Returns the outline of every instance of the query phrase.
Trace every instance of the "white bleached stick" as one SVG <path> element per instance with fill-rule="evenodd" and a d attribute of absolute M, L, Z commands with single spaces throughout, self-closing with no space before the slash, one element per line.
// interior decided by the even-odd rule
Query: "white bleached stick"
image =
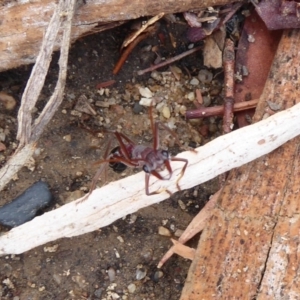
<path fill-rule="evenodd" d="M 142 208 L 159 202 L 169 197 L 168 192 L 152 196 L 145 196 L 144 173 L 140 173 L 117 181 L 95 190 L 87 200 L 82 202 L 75 201 L 36 218 L 31 221 L 11 230 L 0 237 L 0 255 L 19 254 L 38 246 L 63 237 L 72 237 L 96 230 Z M 240 166 L 272 151 L 289 140 L 297 136 L 300 132 L 300 103 L 291 108 L 276 114 L 262 121 L 220 137 L 205 145 L 196 149 L 197 153 L 186 151 L 177 156 L 188 159 L 189 163 L 185 173 L 180 182 L 181 189 L 188 189 L 211 179 L 227 171 Z M 174 172 L 171 180 L 163 181 L 153 178 L 150 185 L 150 191 L 156 190 L 160 188 L 166 188 L 172 192 L 176 192 L 176 179 L 183 165 L 175 161 L 172 165 Z"/>

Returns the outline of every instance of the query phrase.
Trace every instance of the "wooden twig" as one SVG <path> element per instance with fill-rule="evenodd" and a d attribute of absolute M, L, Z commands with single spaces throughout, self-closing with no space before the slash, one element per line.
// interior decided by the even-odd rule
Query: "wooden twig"
<path fill-rule="evenodd" d="M 193 119 L 206 117 L 213 116 L 220 116 L 224 114 L 224 106 L 215 106 L 213 107 L 201 107 L 197 109 L 188 111 L 186 113 L 186 118 L 189 119 Z M 237 112 L 250 109 L 255 108 L 258 103 L 259 99 L 255 99 L 253 100 L 247 101 L 234 104 L 233 109 L 234 112 Z"/>
<path fill-rule="evenodd" d="M 144 187 L 144 172 L 134 175 L 109 184 L 93 191 L 89 198 L 85 201 L 80 203 L 80 199 L 37 217 L 31 221 L 11 230 L 0 237 L 0 255 L 19 254 L 38 246 L 63 237 L 71 237 L 96 230 L 142 208 L 169 198 L 168 192 L 146 197 Z M 181 189 L 187 189 L 209 180 L 231 169 L 242 165 L 272 151 L 300 133 L 300 104 L 276 114 L 260 122 L 219 137 L 211 142 L 193 151 L 186 151 L 177 156 L 188 159 L 189 163 L 184 175 L 181 179 L 180 184 Z M 150 184 L 152 190 L 166 189 L 172 192 L 177 191 L 176 181 L 183 165 L 174 161 L 172 165 L 173 173 L 172 179 L 164 181 L 153 179 Z"/>
<path fill-rule="evenodd" d="M 116 75 L 120 70 L 124 64 L 126 60 L 135 47 L 143 40 L 149 36 L 149 33 L 144 33 L 140 35 L 127 46 L 122 53 L 120 57 L 113 70 L 113 74 Z"/>
<path fill-rule="evenodd" d="M 173 63 L 174 62 L 179 60 L 202 49 L 203 49 L 203 46 L 198 46 L 181 54 L 174 57 L 156 65 L 154 65 L 150 67 L 143 70 L 138 71 L 137 73 L 138 75 L 142 75 L 148 72 L 151 72 L 157 69 Z"/>
<path fill-rule="evenodd" d="M 223 133 L 227 133 L 231 131 L 233 127 L 233 116 L 234 94 L 234 69 L 235 61 L 234 44 L 231 39 L 226 39 L 225 44 L 223 56 L 224 72 L 224 93 L 225 91 L 224 100 L 224 105 L 223 128 Z"/>

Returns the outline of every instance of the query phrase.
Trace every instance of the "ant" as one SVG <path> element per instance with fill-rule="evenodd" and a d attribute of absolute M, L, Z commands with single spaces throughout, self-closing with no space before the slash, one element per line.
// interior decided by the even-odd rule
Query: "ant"
<path fill-rule="evenodd" d="M 153 135 L 153 143 L 152 147 L 142 145 L 138 145 L 124 134 L 116 131 L 104 131 L 114 135 L 119 145 L 111 150 L 109 154 L 109 149 L 112 142 L 112 138 L 108 143 L 103 159 L 94 164 L 101 164 L 101 166 L 93 177 L 91 187 L 89 192 L 82 201 L 86 199 L 92 192 L 95 189 L 97 181 L 104 171 L 106 173 L 108 164 L 115 172 L 123 172 L 127 167 L 138 168 L 142 168 L 145 173 L 145 193 L 149 196 L 163 192 L 159 190 L 151 192 L 149 190 L 149 186 L 150 174 L 161 180 L 169 180 L 171 177 L 173 172 L 170 163 L 172 161 L 178 161 L 184 163 L 180 174 L 176 182 L 178 190 L 181 190 L 179 184 L 180 179 L 182 178 L 188 164 L 188 160 L 183 158 L 171 157 L 168 151 L 160 149 L 159 140 L 159 126 L 166 130 L 175 138 L 176 142 L 180 145 L 180 143 L 175 133 L 170 130 L 171 129 L 158 120 L 154 122 L 152 113 L 153 105 L 151 105 L 149 111 L 151 127 Z M 164 177 L 159 173 L 161 171 L 166 168 L 169 174 L 168 176 Z M 166 190 L 171 195 L 170 191 Z"/>

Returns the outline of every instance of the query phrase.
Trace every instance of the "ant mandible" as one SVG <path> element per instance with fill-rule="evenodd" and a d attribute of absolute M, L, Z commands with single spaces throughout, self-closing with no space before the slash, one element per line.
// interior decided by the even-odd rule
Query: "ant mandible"
<path fill-rule="evenodd" d="M 170 162 L 173 161 L 183 162 L 184 164 L 180 174 L 176 182 L 176 186 L 180 191 L 179 181 L 183 176 L 189 161 L 183 158 L 171 157 L 168 151 L 159 148 L 159 126 L 166 130 L 175 138 L 176 142 L 180 145 L 180 143 L 175 133 L 168 127 L 161 122 L 157 121 L 154 122 L 152 113 L 153 105 L 151 105 L 149 111 L 151 128 L 153 135 L 153 146 L 151 147 L 143 145 L 138 145 L 122 133 L 115 131 L 111 131 L 107 130 L 106 132 L 114 135 L 119 145 L 109 152 L 112 140 L 109 141 L 104 155 L 104 159 L 96 162 L 95 164 L 101 164 L 101 166 L 96 173 L 92 180 L 90 191 L 83 200 L 87 198 L 96 187 L 96 183 L 99 178 L 106 170 L 108 165 L 116 172 L 123 172 L 127 167 L 138 168 L 142 168 L 145 173 L 145 189 L 146 195 L 151 196 L 162 192 L 159 190 L 152 192 L 149 191 L 149 186 L 150 174 L 161 180 L 168 180 L 171 178 L 173 171 Z M 166 168 L 169 174 L 168 176 L 164 177 L 159 173 L 161 171 Z M 164 190 L 170 194 L 171 194 L 168 190 Z"/>

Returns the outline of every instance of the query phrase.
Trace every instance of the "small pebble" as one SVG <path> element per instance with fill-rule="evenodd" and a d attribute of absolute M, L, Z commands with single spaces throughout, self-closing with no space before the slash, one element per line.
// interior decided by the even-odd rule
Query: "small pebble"
<path fill-rule="evenodd" d="M 184 116 L 185 116 L 187 110 L 186 106 L 182 105 L 181 104 L 179 111 L 180 114 Z"/>
<path fill-rule="evenodd" d="M 186 209 L 186 205 L 185 204 L 182 200 L 178 200 L 178 203 L 181 209 L 184 210 Z"/>
<path fill-rule="evenodd" d="M 159 270 L 155 272 L 153 278 L 155 282 L 158 282 L 160 278 L 162 278 L 164 274 L 161 270 Z"/>
<path fill-rule="evenodd" d="M 111 107 L 110 106 L 110 103 L 105 101 L 96 101 L 95 105 L 98 107 L 107 108 Z"/>
<path fill-rule="evenodd" d="M 115 271 L 111 266 L 107 271 L 107 272 L 110 282 L 113 282 L 115 279 L 116 272 Z"/>
<path fill-rule="evenodd" d="M 158 234 L 164 236 L 171 236 L 171 234 L 170 230 L 162 226 L 159 226 L 158 230 Z"/>
<path fill-rule="evenodd" d="M 153 94 L 152 93 L 149 89 L 150 88 L 144 87 L 146 88 L 140 87 L 139 90 L 141 96 L 147 98 L 152 98 Z"/>
<path fill-rule="evenodd" d="M 213 78 L 213 76 L 212 72 L 209 71 L 205 69 L 203 69 L 199 71 L 198 76 L 198 77 L 200 81 L 201 82 L 205 84 L 207 84 L 211 82 Z"/>
<path fill-rule="evenodd" d="M 193 92 L 191 92 L 187 94 L 187 99 L 190 101 L 194 101 L 195 99 L 195 93 Z"/>
<path fill-rule="evenodd" d="M 63 139 L 67 142 L 71 142 L 71 138 L 72 139 L 70 134 L 63 137 Z"/>
<path fill-rule="evenodd" d="M 152 103 L 152 98 L 141 98 L 139 102 L 139 104 L 143 106 L 147 106 L 150 107 Z"/>
<path fill-rule="evenodd" d="M 54 244 L 56 245 L 45 247 L 44 248 L 44 252 L 46 252 L 53 253 L 57 251 L 59 245 L 58 244 Z"/>
<path fill-rule="evenodd" d="M 137 102 L 135 102 L 133 109 L 133 113 L 135 114 L 139 114 L 143 111 L 143 107 Z"/>
<path fill-rule="evenodd" d="M 136 285 L 134 283 L 130 283 L 132 284 L 129 284 L 127 288 L 128 288 L 128 292 L 132 294 L 133 293 L 136 291 Z"/>
<path fill-rule="evenodd" d="M 190 84 L 195 86 L 199 84 L 199 80 L 197 78 L 193 78 L 190 82 Z"/>
<path fill-rule="evenodd" d="M 13 97 L 9 95 L 4 92 L 0 92 L 0 101 L 4 103 L 6 109 L 8 110 L 12 110 L 14 109 L 16 105 L 16 101 Z"/>
<path fill-rule="evenodd" d="M 205 107 L 209 107 L 211 104 L 211 98 L 207 96 L 203 96 L 203 104 Z"/>
<path fill-rule="evenodd" d="M 164 106 L 162 110 L 162 112 L 163 116 L 167 119 L 169 119 L 171 115 L 170 110 L 168 106 Z"/>
<path fill-rule="evenodd" d="M 46 183 L 41 181 L 38 181 L 31 186 L 20 195 L 10 202 L 11 203 L 6 204 L 0 208 L 0 223 L 4 226 L 11 227 L 15 227 L 20 225 L 33 219 L 38 211 L 48 205 L 52 200 L 52 196 Z"/>
<path fill-rule="evenodd" d="M 137 219 L 137 215 L 133 214 L 130 215 L 129 224 L 131 224 L 135 223 L 135 222 Z"/>
<path fill-rule="evenodd" d="M 118 236 L 117 239 L 118 239 L 120 243 L 124 243 L 124 239 L 120 236 Z"/>
<path fill-rule="evenodd" d="M 136 270 L 136 278 L 137 280 L 141 280 L 145 278 L 147 273 L 146 269 L 144 268 L 140 268 Z"/>
<path fill-rule="evenodd" d="M 100 298 L 103 292 L 103 288 L 100 288 L 95 290 L 94 295 L 98 298 Z"/>

